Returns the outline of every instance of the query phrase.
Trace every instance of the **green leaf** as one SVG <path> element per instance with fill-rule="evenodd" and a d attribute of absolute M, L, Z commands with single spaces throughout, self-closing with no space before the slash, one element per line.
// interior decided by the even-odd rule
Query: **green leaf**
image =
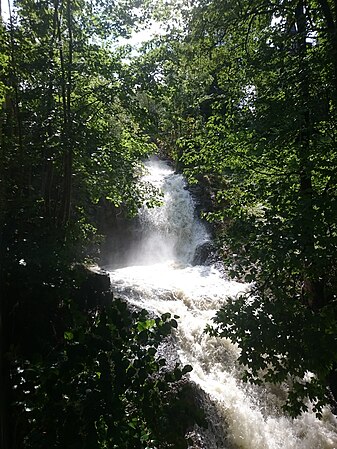
<path fill-rule="evenodd" d="M 64 339 L 69 341 L 73 340 L 74 336 L 73 332 L 71 331 L 65 331 L 64 334 Z"/>

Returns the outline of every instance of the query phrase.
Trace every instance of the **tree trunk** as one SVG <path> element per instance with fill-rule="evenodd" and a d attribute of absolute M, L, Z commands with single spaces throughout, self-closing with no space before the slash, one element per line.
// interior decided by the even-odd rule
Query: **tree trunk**
<path fill-rule="evenodd" d="M 300 0 L 295 10 L 295 19 L 297 31 L 297 49 L 298 53 L 300 70 L 299 77 L 300 115 L 300 121 L 301 125 L 298 138 L 298 155 L 300 163 L 299 195 L 301 219 L 301 230 L 303 269 L 304 274 L 302 288 L 302 294 L 303 300 L 312 310 L 318 310 L 325 304 L 324 289 L 322 278 L 316 268 L 313 260 L 315 252 L 315 242 L 313 196 L 312 173 L 310 157 L 311 151 L 312 124 L 311 111 L 309 106 L 310 86 L 309 70 L 306 63 L 307 47 L 307 29 L 306 18 L 303 0 Z"/>
<path fill-rule="evenodd" d="M 64 208 L 63 217 L 63 224 L 65 224 L 69 221 L 70 217 L 71 204 L 72 182 L 73 149 L 72 146 L 73 141 L 72 130 L 72 116 L 71 105 L 72 83 L 73 48 L 72 18 L 71 7 L 71 0 L 67 0 L 67 16 L 68 38 L 68 56 L 67 79 L 67 94 L 66 99 L 67 127 L 66 131 L 67 137 L 67 145 L 64 164 L 64 189 L 63 210 Z"/>
<path fill-rule="evenodd" d="M 44 200 L 45 217 L 49 220 L 52 218 L 52 190 L 54 174 L 54 165 L 53 158 L 54 154 L 47 144 L 44 151 L 44 165 L 42 185 L 42 193 Z M 52 36 L 50 41 L 49 58 L 49 69 L 50 75 L 48 91 L 47 108 L 47 113 L 50 114 L 53 109 L 54 102 L 53 95 L 54 78 L 55 78 L 53 71 L 54 57 L 54 49 L 57 45 L 58 27 L 58 1 L 54 2 L 54 7 L 52 31 Z M 53 131 L 52 121 L 50 119 L 49 122 L 47 131 L 48 137 L 48 141 L 52 139 Z"/>
<path fill-rule="evenodd" d="M 17 69 L 17 63 L 15 43 L 13 19 L 12 15 L 11 2 L 8 0 L 9 21 L 10 27 L 10 70 L 9 83 L 13 90 L 14 94 L 10 100 L 12 105 L 13 115 L 13 130 L 16 140 L 18 147 L 18 168 L 17 173 L 15 173 L 16 180 L 21 195 L 27 186 L 25 182 L 23 137 L 19 93 L 19 85 Z"/>
<path fill-rule="evenodd" d="M 334 70 L 333 78 L 334 83 L 335 93 L 334 98 L 335 104 L 337 101 L 337 0 L 334 0 L 334 11 L 330 6 L 327 0 L 318 0 L 318 2 L 321 7 L 323 14 L 327 30 L 327 35 L 328 39 L 331 49 L 331 60 Z"/>
<path fill-rule="evenodd" d="M 63 118 L 63 131 L 62 135 L 63 155 L 63 178 L 62 197 L 59 218 L 59 226 L 64 226 L 68 223 L 70 216 L 72 181 L 72 167 L 73 163 L 72 144 L 72 129 L 71 104 L 72 82 L 73 44 L 71 6 L 71 1 L 67 0 L 66 9 L 68 36 L 68 56 L 67 67 L 66 67 L 63 49 L 62 37 L 59 16 L 58 19 L 58 37 L 60 52 L 60 56 L 62 79 L 61 92 L 62 90 Z"/>

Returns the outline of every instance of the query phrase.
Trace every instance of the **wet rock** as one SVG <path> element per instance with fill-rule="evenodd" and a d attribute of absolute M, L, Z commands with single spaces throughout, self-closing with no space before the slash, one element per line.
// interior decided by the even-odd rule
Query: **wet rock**
<path fill-rule="evenodd" d="M 198 265 L 208 265 L 214 262 L 216 256 L 215 253 L 215 249 L 214 245 L 211 241 L 207 241 L 199 246 L 196 249 L 192 263 L 193 266 Z"/>
<path fill-rule="evenodd" d="M 190 444 L 197 438 L 194 438 L 193 431 L 194 427 L 202 428 L 207 425 L 203 411 L 197 394 L 195 389 L 199 387 L 185 378 L 180 381 L 174 383 L 169 390 L 165 394 L 164 401 L 164 405 L 159 416 L 155 418 L 156 423 L 160 438 L 168 444 L 168 447 L 173 447 L 176 449 L 186 449 L 190 447 L 197 447 Z"/>
<path fill-rule="evenodd" d="M 74 268 L 74 276 L 78 281 L 79 288 L 78 286 L 75 292 L 75 297 L 84 310 L 91 310 L 97 307 L 110 305 L 112 300 L 112 295 L 110 285 L 110 278 L 108 274 L 103 271 L 95 271 L 85 266 L 80 265 Z"/>
<path fill-rule="evenodd" d="M 133 248 L 141 238 L 141 228 L 138 217 L 131 218 L 128 216 L 126 208 L 122 207 L 118 208 L 109 202 L 102 199 L 97 209 L 97 223 L 99 231 L 105 237 L 100 246 L 100 266 L 118 266 L 120 267 L 129 265 L 129 256 L 131 248 Z"/>
<path fill-rule="evenodd" d="M 210 191 L 209 183 L 207 181 L 204 177 L 199 177 L 197 184 L 191 185 L 188 186 L 188 189 L 192 195 L 193 199 L 194 199 L 196 211 L 200 219 L 202 212 L 207 212 L 212 211 L 214 207 L 213 208 L 212 194 Z"/>
<path fill-rule="evenodd" d="M 196 403 L 203 412 L 204 423 L 201 427 L 197 422 L 186 434 L 186 438 L 188 442 L 188 449 L 233 449 L 236 447 L 230 441 L 228 437 L 228 426 L 226 418 L 215 402 L 211 399 L 209 395 L 203 391 L 200 387 L 195 384 L 192 384 Z"/>

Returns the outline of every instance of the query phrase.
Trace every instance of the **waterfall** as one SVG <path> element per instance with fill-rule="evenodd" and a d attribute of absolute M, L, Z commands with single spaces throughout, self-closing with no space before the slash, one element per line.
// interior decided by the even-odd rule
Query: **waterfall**
<path fill-rule="evenodd" d="M 113 290 L 121 297 L 125 297 L 129 302 L 158 313 L 169 313 L 179 316 L 176 336 L 179 346 L 178 351 L 182 363 L 194 366 L 190 377 L 210 398 L 212 405 L 210 409 L 212 425 L 203 435 L 204 447 L 213 449 L 337 449 L 337 419 L 328 409 L 324 410 L 323 419 L 319 421 L 311 411 L 293 420 L 283 414 L 281 407 L 286 387 L 269 386 L 259 387 L 241 381 L 242 368 L 237 363 L 239 348 L 228 340 L 212 337 L 204 333 L 205 327 L 229 296 L 233 297 L 246 289 L 247 285 L 226 279 L 215 266 L 191 265 L 196 248 L 211 239 L 207 231 L 195 214 L 193 199 L 186 188 L 183 176 L 176 174 L 165 162 L 153 159 L 147 163 L 148 173 L 145 179 L 163 191 L 163 206 L 148 209 L 144 206 L 139 212 L 139 221 L 141 228 L 141 237 L 130 251 L 129 258 L 130 264 L 122 268 L 111 269 L 110 274 Z"/>
<path fill-rule="evenodd" d="M 204 226 L 194 217 L 195 213 L 193 200 L 186 188 L 186 183 L 182 175 L 174 174 L 171 168 L 162 161 L 153 159 L 146 164 L 149 171 L 143 179 L 162 191 L 163 195 L 162 207 L 149 208 L 143 207 L 139 212 L 139 217 L 142 233 L 141 241 L 135 247 L 130 250 L 129 259 L 131 264 L 144 265 L 152 265 L 156 262 L 166 262 L 186 264 L 192 261 L 196 247 L 209 240 L 209 236 Z"/>

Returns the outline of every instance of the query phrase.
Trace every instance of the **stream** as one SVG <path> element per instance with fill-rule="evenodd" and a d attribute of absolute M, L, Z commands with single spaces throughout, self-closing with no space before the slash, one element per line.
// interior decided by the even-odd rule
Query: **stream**
<path fill-rule="evenodd" d="M 209 397 L 210 405 L 206 413 L 212 425 L 200 433 L 204 448 L 211 449 L 337 449 L 337 418 L 328 409 L 324 409 L 322 421 L 309 411 L 296 419 L 291 419 L 283 413 L 281 406 L 286 393 L 286 386 L 254 386 L 241 380 L 242 368 L 237 362 L 239 348 L 228 340 L 209 336 L 204 333 L 205 327 L 229 296 L 234 297 L 249 287 L 245 284 L 227 279 L 221 271 L 212 265 L 192 265 L 196 249 L 211 239 L 206 228 L 196 216 L 194 200 L 186 188 L 186 183 L 182 175 L 178 174 L 166 163 L 157 159 L 152 159 L 146 163 L 148 171 L 144 179 L 161 190 L 164 194 L 162 206 L 149 209 L 144 206 L 139 212 L 141 234 L 129 252 L 128 262 L 108 267 L 113 291 L 133 304 L 159 314 L 168 312 L 179 316 L 176 334 L 179 356 L 183 364 L 189 364 L 194 367 L 189 376 Z"/>

